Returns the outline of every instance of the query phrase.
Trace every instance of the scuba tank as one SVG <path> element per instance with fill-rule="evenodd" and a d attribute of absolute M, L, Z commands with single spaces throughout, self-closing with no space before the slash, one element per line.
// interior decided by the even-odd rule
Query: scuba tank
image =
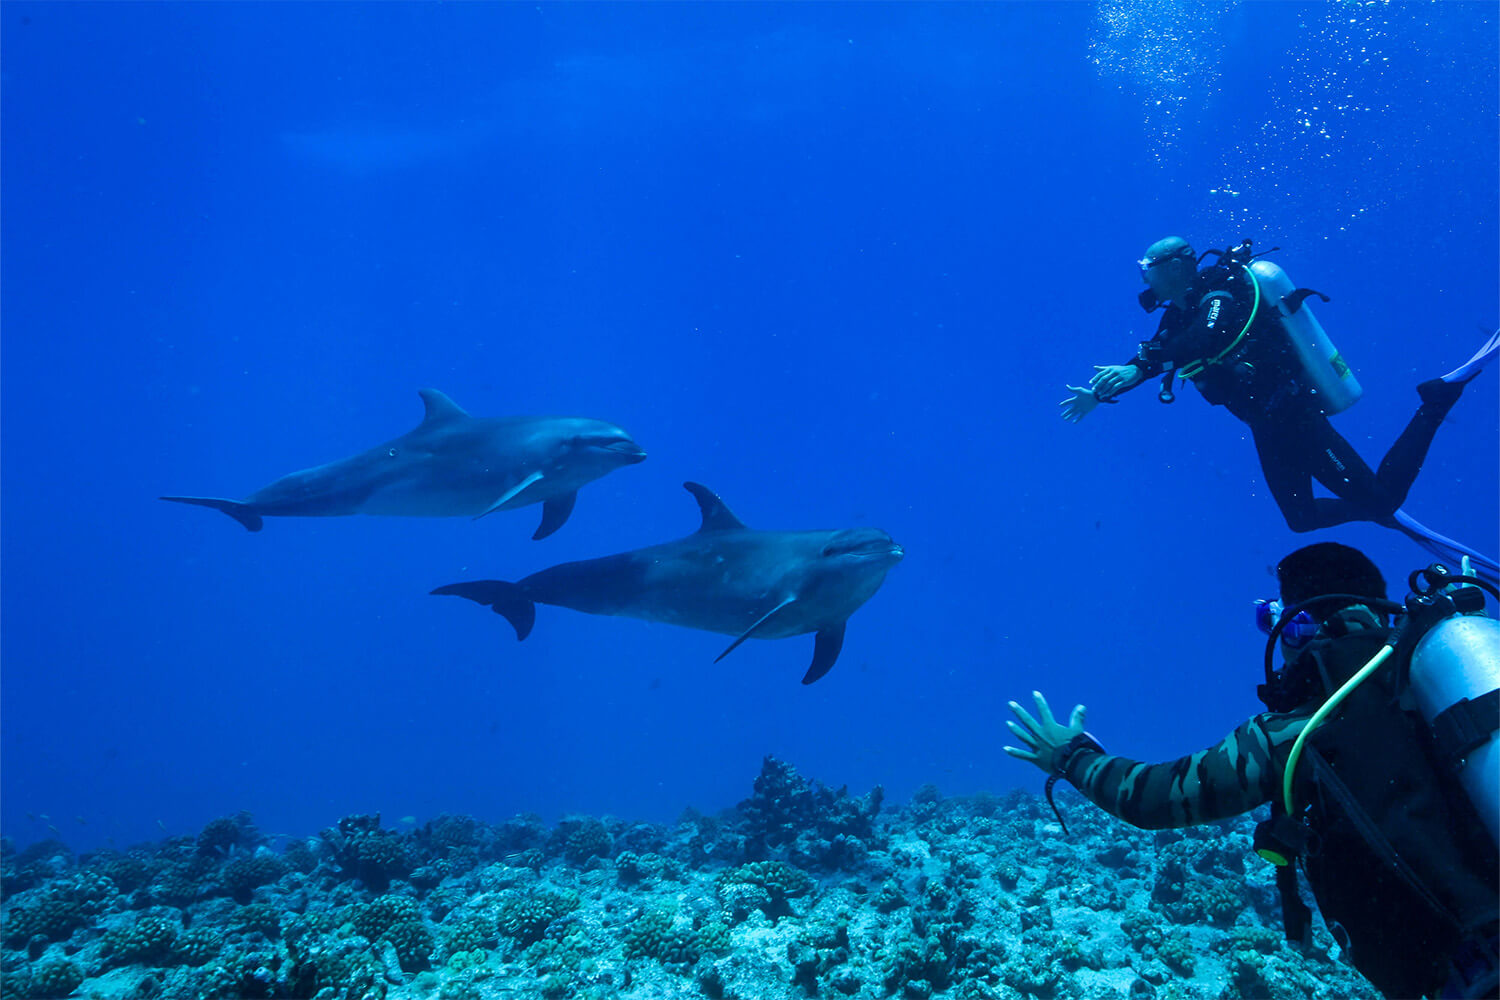
<path fill-rule="evenodd" d="M 1282 327 L 1291 341 L 1309 384 L 1322 398 L 1322 408 L 1327 415 L 1342 412 L 1358 401 L 1362 394 L 1362 387 L 1305 302 L 1308 295 L 1319 294 L 1306 289 L 1296 289 L 1282 268 L 1273 262 L 1256 258 L 1247 266 L 1265 297 L 1275 305 Z"/>
<path fill-rule="evenodd" d="M 1456 773 L 1494 842 L 1500 843 L 1500 741 L 1495 738 L 1500 711 L 1500 621 L 1488 617 L 1449 613 L 1432 625 L 1411 648 L 1408 681 L 1419 711 L 1432 729 L 1439 755 Z M 1462 591 L 1452 595 L 1452 604 L 1459 604 Z"/>

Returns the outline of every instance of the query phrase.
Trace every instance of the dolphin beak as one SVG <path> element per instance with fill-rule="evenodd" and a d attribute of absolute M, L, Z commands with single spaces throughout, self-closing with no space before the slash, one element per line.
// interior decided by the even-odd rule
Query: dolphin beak
<path fill-rule="evenodd" d="M 636 443 L 629 439 L 625 439 L 612 442 L 604 447 L 605 450 L 621 458 L 630 464 L 635 464 L 645 460 L 647 456 L 646 452 Z"/>

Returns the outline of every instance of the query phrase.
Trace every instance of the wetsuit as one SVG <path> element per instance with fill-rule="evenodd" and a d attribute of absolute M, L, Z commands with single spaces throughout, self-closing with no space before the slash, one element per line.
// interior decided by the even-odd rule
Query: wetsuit
<path fill-rule="evenodd" d="M 1316 834 L 1302 864 L 1326 922 L 1347 930 L 1353 965 L 1389 997 L 1435 996 L 1451 976 L 1450 959 L 1473 948 L 1493 946 L 1499 878 L 1493 848 L 1461 789 L 1432 776 L 1425 726 L 1395 708 L 1384 670 L 1359 687 L 1309 739 L 1299 766 L 1295 801 L 1309 805 L 1306 821 Z M 1257 714 L 1213 747 L 1174 761 L 1148 764 L 1089 749 L 1076 751 L 1064 776 L 1094 803 L 1130 824 L 1149 829 L 1174 828 L 1227 818 L 1280 798 L 1289 751 L 1323 697 L 1319 697 L 1293 712 Z M 1336 685 L 1354 674 L 1388 639 L 1386 625 L 1365 607 L 1337 611 L 1287 669 L 1316 671 Z M 1395 829 L 1384 832 L 1438 901 L 1438 912 L 1351 829 L 1347 815 L 1329 805 L 1325 777 L 1311 778 L 1329 765 L 1360 803 Z M 1460 996 L 1495 996 L 1492 984 Z"/>
<path fill-rule="evenodd" d="M 1141 382 L 1167 371 L 1183 370 L 1211 405 L 1222 405 L 1250 427 L 1266 482 L 1292 531 L 1304 532 L 1356 520 L 1369 520 L 1393 527 L 1392 515 L 1404 502 L 1438 428 L 1462 387 L 1428 382 L 1421 387 L 1424 403 L 1374 472 L 1328 420 L 1315 389 L 1308 385 L 1289 339 L 1280 326 L 1275 303 L 1262 296 L 1257 303 L 1256 290 L 1247 269 L 1239 265 L 1215 265 L 1200 271 L 1185 298 L 1190 309 L 1167 308 L 1156 333 L 1128 363 L 1140 370 Z M 1312 486 L 1314 479 L 1335 494 L 1335 498 L 1315 497 Z M 1194 364 L 1210 361 L 1194 373 Z"/>

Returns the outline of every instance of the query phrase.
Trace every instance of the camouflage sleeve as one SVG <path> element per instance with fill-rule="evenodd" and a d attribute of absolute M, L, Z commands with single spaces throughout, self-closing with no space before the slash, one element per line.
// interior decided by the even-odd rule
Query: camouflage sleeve
<path fill-rule="evenodd" d="M 1217 745 L 1171 762 L 1148 764 L 1113 755 L 1088 751 L 1080 752 L 1069 765 L 1067 778 L 1092 802 L 1126 822 L 1144 829 L 1176 828 L 1213 821 L 1244 813 L 1272 799 L 1279 791 L 1284 764 L 1294 741 L 1309 717 L 1306 713 L 1277 714 L 1265 713 L 1249 719 Z"/>

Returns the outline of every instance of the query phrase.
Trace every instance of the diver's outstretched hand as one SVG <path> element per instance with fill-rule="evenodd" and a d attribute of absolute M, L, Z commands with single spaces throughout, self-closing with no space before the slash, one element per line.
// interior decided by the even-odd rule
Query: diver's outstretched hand
<path fill-rule="evenodd" d="M 1090 378 L 1089 386 L 1099 399 L 1109 399 L 1137 384 L 1142 378 L 1141 370 L 1134 365 L 1122 365 L 1100 366 L 1095 365 L 1096 373 Z"/>
<path fill-rule="evenodd" d="M 1062 765 L 1062 755 L 1071 740 L 1084 734 L 1085 707 L 1079 704 L 1074 707 L 1068 725 L 1064 726 L 1056 721 L 1047 702 L 1040 692 L 1033 691 L 1033 695 L 1040 722 L 1013 700 L 1007 704 L 1020 721 L 1007 721 L 1008 728 L 1029 750 L 1005 745 L 1004 751 L 1014 757 L 1031 762 L 1049 775 L 1056 774 Z"/>
<path fill-rule="evenodd" d="M 1066 387 L 1072 394 L 1069 398 L 1061 401 L 1062 416 L 1067 422 L 1076 423 L 1080 421 L 1099 404 L 1099 400 L 1090 388 L 1070 385 Z"/>

